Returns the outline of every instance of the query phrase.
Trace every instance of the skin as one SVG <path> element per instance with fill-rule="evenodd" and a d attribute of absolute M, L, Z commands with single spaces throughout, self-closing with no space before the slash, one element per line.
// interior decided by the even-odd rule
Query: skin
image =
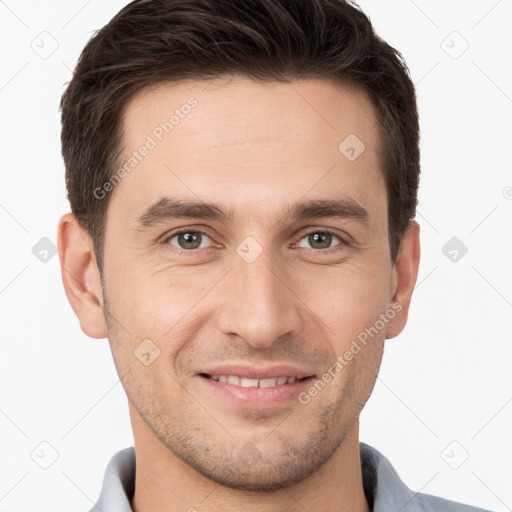
<path fill-rule="evenodd" d="M 357 87 L 320 80 L 260 84 L 239 76 L 211 81 L 192 81 L 154 86 L 137 93 L 126 107 L 124 119 L 124 153 L 127 158 L 164 119 L 192 95 L 199 103 L 111 192 L 106 229 L 103 288 L 89 235 L 68 212 L 60 219 L 58 243 L 65 291 L 85 334 L 96 339 L 108 337 L 115 364 L 128 398 L 136 452 L 136 488 L 131 507 L 138 512 L 186 510 L 211 511 L 291 511 L 308 510 L 366 512 L 370 510 L 363 491 L 359 452 L 359 415 L 373 389 L 381 361 L 385 340 L 397 336 L 405 326 L 420 259 L 419 226 L 412 220 L 404 236 L 396 265 L 390 261 L 385 186 L 379 161 L 379 136 L 376 114 L 367 96 Z M 401 308 L 306 406 L 293 398 L 277 407 L 244 408 L 211 389 L 197 373 L 207 366 L 223 362 L 280 363 L 300 366 L 319 379 L 365 328 L 371 326 L 395 303 Z M 229 223 L 210 219 L 170 219 L 143 230 L 137 221 L 147 207 L 163 196 L 211 202 L 234 212 Z M 284 215 L 296 201 L 350 198 L 368 211 L 368 224 L 349 218 L 289 219 Z M 364 142 L 366 150 L 353 162 L 340 153 L 337 146 L 351 133 Z M 169 238 L 178 227 L 205 233 L 199 249 L 185 249 L 179 237 Z M 143 339 L 150 339 L 161 354 L 147 367 L 133 354 Z M 263 252 L 249 264 L 236 250 L 247 236 L 254 237 Z M 308 235 L 327 231 L 335 233 L 322 249 Z"/>

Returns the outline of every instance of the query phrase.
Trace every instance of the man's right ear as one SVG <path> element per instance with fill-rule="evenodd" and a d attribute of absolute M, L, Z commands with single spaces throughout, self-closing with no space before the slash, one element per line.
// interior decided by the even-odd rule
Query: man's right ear
<path fill-rule="evenodd" d="M 61 274 L 66 294 L 72 308 L 79 319 L 81 329 L 87 336 L 100 339 L 107 337 L 107 328 L 103 308 L 103 297 L 100 272 L 97 265 L 91 238 L 87 231 L 80 226 L 75 216 L 71 213 L 67 213 L 60 218 L 58 226 L 58 250 L 61 268 Z"/>

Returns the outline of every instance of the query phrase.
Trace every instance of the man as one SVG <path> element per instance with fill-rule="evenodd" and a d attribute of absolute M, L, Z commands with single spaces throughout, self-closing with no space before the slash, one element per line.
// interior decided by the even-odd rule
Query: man
<path fill-rule="evenodd" d="M 85 333 L 94 338 L 108 337 L 116 367 L 128 398 L 135 445 L 116 454 L 107 468 L 102 492 L 95 509 L 103 512 L 226 511 L 475 511 L 480 509 L 408 490 L 384 455 L 359 440 L 359 415 L 371 393 L 378 373 L 385 341 L 398 335 L 405 326 L 420 259 L 419 226 L 414 220 L 419 177 L 418 120 L 414 88 L 399 54 L 375 35 L 369 20 L 355 5 L 338 0 L 187 0 L 138 0 L 129 4 L 88 42 L 62 100 L 62 142 L 71 212 L 60 219 L 58 245 L 65 291 Z"/>

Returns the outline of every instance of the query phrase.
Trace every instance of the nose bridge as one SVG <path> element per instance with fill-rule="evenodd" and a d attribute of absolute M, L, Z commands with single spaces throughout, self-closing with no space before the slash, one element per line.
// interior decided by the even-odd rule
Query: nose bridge
<path fill-rule="evenodd" d="M 235 334 L 242 338 L 248 343 L 256 347 L 262 348 L 269 347 L 278 338 L 286 334 L 297 334 L 301 327 L 301 319 L 297 299 L 288 287 L 287 279 L 283 272 L 280 276 L 279 266 L 274 259 L 270 249 L 262 252 L 256 259 L 252 261 L 236 254 L 233 263 L 233 268 L 224 284 L 226 300 L 222 301 L 221 310 L 219 316 L 219 327 L 224 334 Z"/>

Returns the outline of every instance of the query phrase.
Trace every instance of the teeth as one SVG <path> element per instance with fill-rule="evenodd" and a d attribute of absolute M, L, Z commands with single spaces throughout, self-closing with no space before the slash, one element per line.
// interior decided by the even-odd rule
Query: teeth
<path fill-rule="evenodd" d="M 277 385 L 277 379 L 275 378 L 268 378 L 264 379 L 261 379 L 259 382 L 259 387 L 264 388 L 269 387 L 273 387 Z"/>
<path fill-rule="evenodd" d="M 258 387 L 258 379 L 241 378 L 240 381 L 240 385 L 243 387 Z"/>
<path fill-rule="evenodd" d="M 240 377 L 236 376 L 229 375 L 228 377 L 227 375 L 227 383 L 240 386 Z"/>
<path fill-rule="evenodd" d="M 255 387 L 266 388 L 273 387 L 296 382 L 298 380 L 296 376 L 290 377 L 281 377 L 258 379 L 246 378 L 233 375 L 212 375 L 208 376 L 214 381 L 223 382 L 247 388 L 257 388 Z"/>

